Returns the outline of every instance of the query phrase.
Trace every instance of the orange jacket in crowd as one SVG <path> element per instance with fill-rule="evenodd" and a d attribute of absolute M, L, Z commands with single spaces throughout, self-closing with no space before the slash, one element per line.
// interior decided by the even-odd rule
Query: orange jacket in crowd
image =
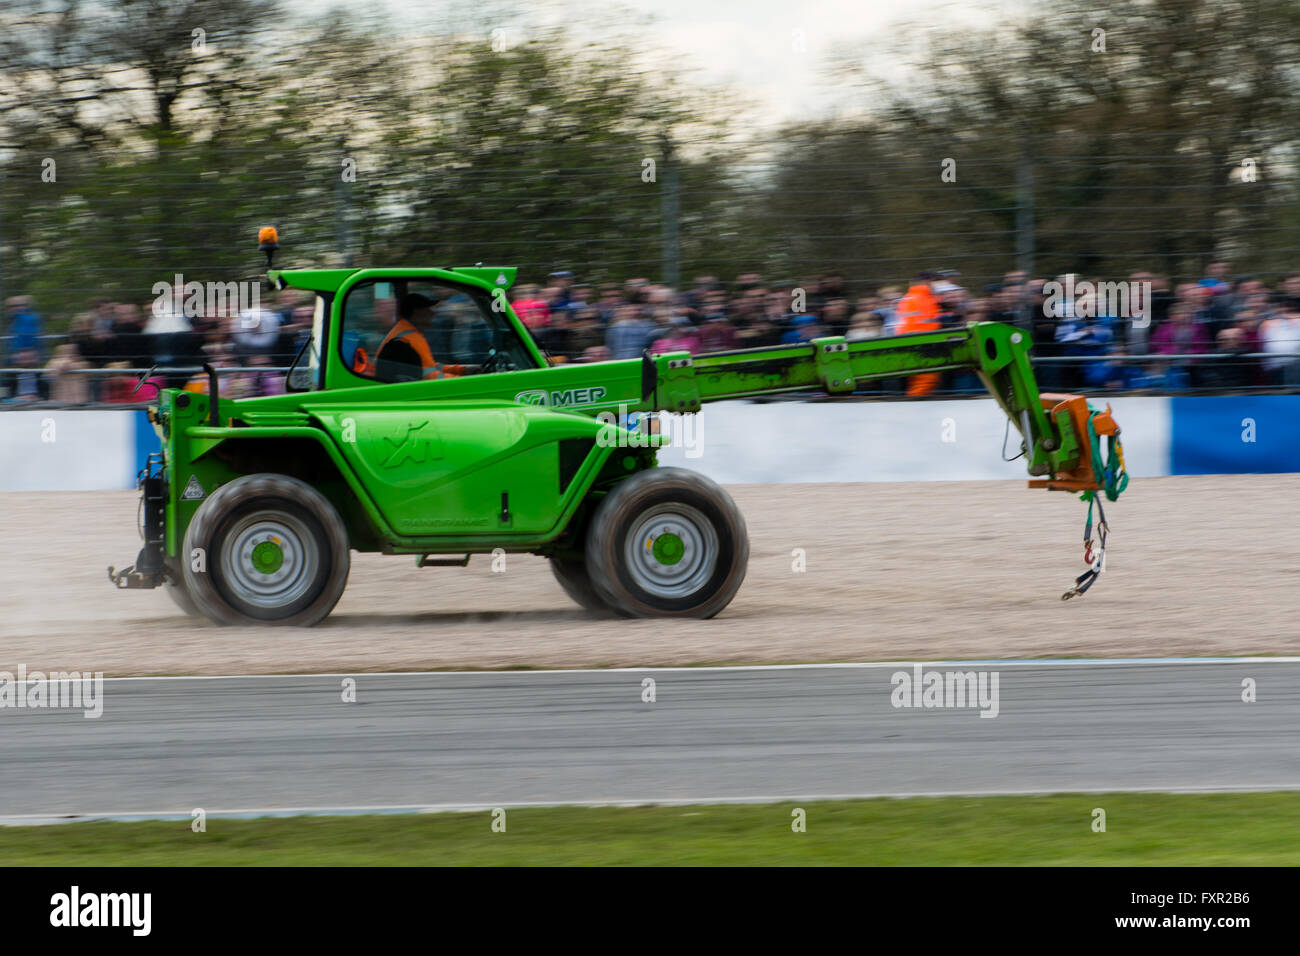
<path fill-rule="evenodd" d="M 929 285 L 923 281 L 909 288 L 907 294 L 900 299 L 897 306 L 897 332 L 901 334 L 939 330 L 941 326 L 939 319 L 940 311 L 939 304 Z M 938 387 L 941 376 L 937 373 L 922 373 L 913 375 L 909 378 L 906 390 L 907 396 L 922 396 L 932 394 Z"/>
<path fill-rule="evenodd" d="M 912 285 L 897 304 L 897 332 L 901 334 L 938 330 L 942 327 L 939 318 L 941 312 L 938 301 L 928 284 L 923 282 Z"/>

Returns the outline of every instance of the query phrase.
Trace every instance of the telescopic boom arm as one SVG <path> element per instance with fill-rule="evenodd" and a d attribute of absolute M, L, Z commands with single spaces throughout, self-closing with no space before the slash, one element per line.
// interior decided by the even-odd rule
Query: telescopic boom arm
<path fill-rule="evenodd" d="M 693 355 L 685 351 L 645 358 L 642 376 L 643 401 L 654 409 L 675 412 L 697 412 L 704 402 L 817 389 L 833 394 L 846 394 L 872 380 L 954 370 L 973 370 L 1020 433 L 1031 487 L 1079 492 L 1090 507 L 1084 535 L 1085 559 L 1089 569 L 1062 598 L 1084 593 L 1104 568 L 1106 525 L 1104 512 L 1099 512 L 1100 548 L 1092 549 L 1092 505 L 1102 508 L 1098 492 L 1113 502 L 1127 485 L 1119 428 L 1110 411 L 1093 410 L 1082 395 L 1040 394 L 1029 359 L 1029 343 L 1021 331 L 1001 323 L 985 322 L 958 329 L 848 342 L 840 337 L 817 338 L 806 343 Z M 1108 455 L 1103 456 L 1102 439 L 1109 437 Z"/>
<path fill-rule="evenodd" d="M 805 343 L 695 355 L 683 352 L 655 356 L 654 392 L 645 397 L 656 409 L 677 412 L 696 412 L 704 402 L 819 389 L 832 394 L 849 394 L 867 382 L 927 372 L 967 370 L 975 372 L 1023 437 L 1028 474 L 1047 479 L 1046 488 L 1080 491 L 1101 490 L 1104 476 L 1078 475 L 1081 466 L 1090 472 L 1090 451 L 1094 442 L 1087 429 L 1086 415 L 1082 422 L 1072 413 L 1081 406 L 1086 413 L 1086 401 L 1078 396 L 1040 395 L 1029 359 L 1029 344 L 1021 331 L 1002 323 L 984 322 L 966 328 L 849 342 L 839 337 L 820 338 Z M 1095 425 L 1099 434 L 1119 434 L 1107 411 Z"/>

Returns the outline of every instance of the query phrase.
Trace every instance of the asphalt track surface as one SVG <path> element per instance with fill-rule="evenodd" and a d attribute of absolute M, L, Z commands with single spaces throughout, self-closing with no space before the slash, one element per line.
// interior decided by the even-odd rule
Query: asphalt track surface
<path fill-rule="evenodd" d="M 343 702 L 343 675 L 107 680 L 102 717 L 88 720 L 77 710 L 0 709 L 0 760 L 7 769 L 0 805 L 4 822 L 44 822 L 67 815 L 114 816 L 270 811 L 507 807 L 533 804 L 774 800 L 846 796 L 1136 790 L 1300 789 L 1300 659 L 1211 662 L 1026 662 L 926 663 L 925 670 L 998 672 L 998 717 L 982 719 L 977 708 L 895 708 L 892 677 L 912 664 L 634 670 L 356 675 L 356 702 Z M 1245 678 L 1256 681 L 1256 702 L 1241 700 Z M 645 678 L 654 679 L 655 702 L 643 701 Z"/>

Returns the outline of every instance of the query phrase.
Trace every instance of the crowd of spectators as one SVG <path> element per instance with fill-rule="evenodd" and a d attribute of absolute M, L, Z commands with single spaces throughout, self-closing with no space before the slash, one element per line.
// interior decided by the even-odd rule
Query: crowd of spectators
<path fill-rule="evenodd" d="M 1272 285 L 1253 275 L 1232 275 L 1228 262 L 1213 262 L 1199 279 L 1171 283 L 1167 277 L 1144 272 L 1132 273 L 1125 286 L 1129 289 L 1151 289 L 1131 316 L 1109 314 L 1098 294 L 1088 293 L 1060 303 L 1050 303 L 1043 297 L 1043 281 L 1037 280 L 1025 284 L 1037 356 L 1063 360 L 1039 376 L 1048 387 L 1105 389 L 1220 390 L 1300 387 L 1300 272 L 1285 275 Z"/>
<path fill-rule="evenodd" d="M 1039 383 L 1047 390 L 1300 388 L 1300 272 L 1270 282 L 1251 275 L 1233 275 L 1228 263 L 1214 262 L 1200 279 L 1174 282 L 1159 275 L 1137 271 L 1123 283 L 1122 309 L 1082 277 L 1033 278 L 1016 271 L 974 290 L 953 271 L 924 272 L 910 283 L 851 290 L 842 274 L 830 272 L 800 281 L 772 282 L 753 272 L 727 283 L 701 275 L 683 292 L 643 278 L 587 285 L 565 270 L 514 289 L 513 308 L 553 362 L 575 363 L 640 357 L 644 350 L 704 352 L 802 342 L 826 335 L 842 335 L 851 341 L 991 320 L 1015 324 L 1033 338 Z M 86 377 L 79 370 L 160 367 L 149 380 L 156 385 L 206 391 L 207 377 L 168 370 L 202 364 L 247 370 L 222 376 L 222 393 L 233 396 L 276 394 L 283 389 L 283 375 L 256 369 L 288 366 L 311 332 L 312 302 L 291 289 L 254 308 L 186 317 L 179 308 L 164 310 L 99 299 L 73 320 L 66 336 L 48 337 L 29 297 L 6 299 L 7 320 L 0 364 L 0 401 L 147 402 L 154 393 L 136 394 L 137 374 Z M 873 384 L 875 392 L 919 394 L 983 391 L 974 374 L 960 372 Z M 916 323 L 918 301 L 926 319 Z"/>
<path fill-rule="evenodd" d="M 74 317 L 66 334 L 48 336 L 29 296 L 7 298 L 5 307 L 9 320 L 0 354 L 0 382 L 0 400 L 12 403 L 47 401 L 70 404 L 139 402 L 153 399 L 156 386 L 207 392 L 207 375 L 177 370 L 193 369 L 206 363 L 216 368 L 238 368 L 248 370 L 221 376 L 222 393 L 234 398 L 283 392 L 283 374 L 255 370 L 288 366 L 310 334 L 314 308 L 310 296 L 289 289 L 269 301 L 241 308 L 235 305 L 187 317 L 178 296 L 176 307 L 160 309 L 98 298 L 87 311 Z M 156 368 L 137 390 L 142 374 L 128 370 Z M 102 376 L 82 374 L 91 368 L 107 371 Z"/>
<path fill-rule="evenodd" d="M 1166 277 L 1138 271 L 1122 283 L 1119 296 L 1102 294 L 1098 282 L 1075 276 L 1044 280 L 1013 271 L 973 291 L 950 269 L 923 273 L 910 283 L 849 291 L 843 275 L 831 272 L 799 282 L 769 282 L 756 273 L 742 274 L 729 284 L 701 275 L 685 293 L 642 279 L 594 286 L 576 283 L 568 272 L 553 273 L 545 285 L 521 285 L 514 307 L 539 343 L 557 360 L 575 362 L 635 357 L 648 348 L 652 353 L 685 349 L 695 353 L 807 341 L 823 335 L 843 335 L 850 341 L 924 330 L 960 327 L 979 321 L 1000 321 L 1021 327 L 1033 338 L 1038 377 L 1044 389 L 1232 389 L 1300 386 L 1300 273 L 1286 275 L 1272 285 L 1252 275 L 1231 276 L 1229 264 L 1215 261 L 1200 280 L 1173 283 Z M 938 391 L 983 391 L 972 374 L 951 373 L 935 384 Z M 933 301 L 934 322 L 912 324 L 913 300 Z M 883 390 L 900 390 L 906 386 L 891 381 Z M 1071 294 L 1053 294 L 1052 281 Z"/>

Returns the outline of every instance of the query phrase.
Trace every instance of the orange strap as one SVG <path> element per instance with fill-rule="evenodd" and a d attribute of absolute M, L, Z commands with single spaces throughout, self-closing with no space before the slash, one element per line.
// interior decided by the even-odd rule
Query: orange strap
<path fill-rule="evenodd" d="M 352 371 L 356 374 L 368 377 L 373 377 L 374 371 L 374 367 L 365 349 L 359 346 L 355 351 L 353 360 Z"/>

